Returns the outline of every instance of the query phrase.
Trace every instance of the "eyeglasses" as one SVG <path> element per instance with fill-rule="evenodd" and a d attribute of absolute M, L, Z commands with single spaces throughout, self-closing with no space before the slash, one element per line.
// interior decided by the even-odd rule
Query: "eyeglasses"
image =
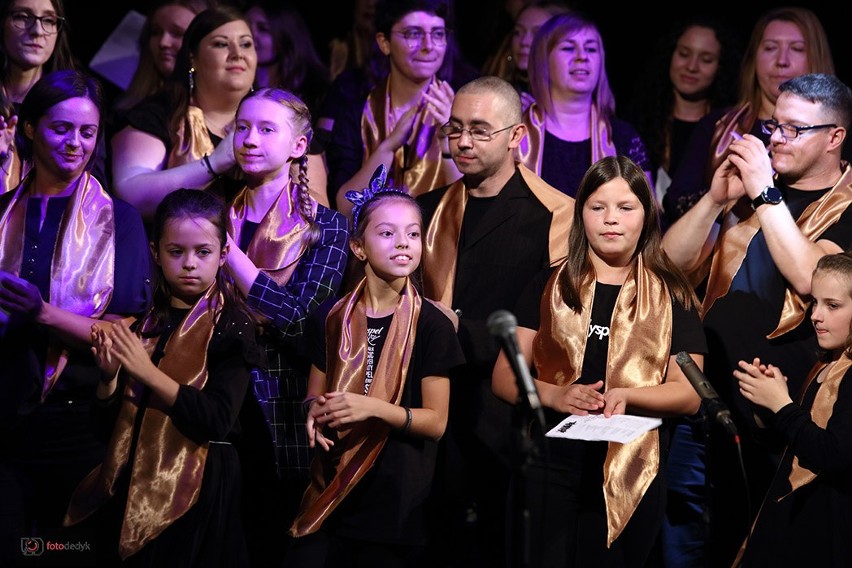
<path fill-rule="evenodd" d="M 816 125 L 798 126 L 790 124 L 779 124 L 775 119 L 761 120 L 762 131 L 771 136 L 775 131 L 780 129 L 782 137 L 786 140 L 795 139 L 803 132 L 819 129 L 829 128 L 833 128 L 837 126 L 836 124 L 822 124 Z"/>
<path fill-rule="evenodd" d="M 510 129 L 518 125 L 516 123 L 497 130 L 491 131 L 485 128 L 481 127 L 464 128 L 460 126 L 446 124 L 441 127 L 442 133 L 448 138 L 453 139 L 457 139 L 461 137 L 462 133 L 467 132 L 473 140 L 486 142 L 492 140 L 496 134 Z"/>
<path fill-rule="evenodd" d="M 45 34 L 50 35 L 57 33 L 64 23 L 66 18 L 53 15 L 42 16 L 40 17 L 28 12 L 22 11 L 8 13 L 8 17 L 13 26 L 20 31 L 29 31 L 37 20 L 40 24 L 42 29 Z"/>
<path fill-rule="evenodd" d="M 448 30 L 445 28 L 434 28 L 428 31 L 428 32 L 422 28 L 418 27 L 412 27 L 399 31 L 393 31 L 391 32 L 402 37 L 410 48 L 420 47 L 427 34 L 431 39 L 433 46 L 444 46 L 447 42 Z"/>

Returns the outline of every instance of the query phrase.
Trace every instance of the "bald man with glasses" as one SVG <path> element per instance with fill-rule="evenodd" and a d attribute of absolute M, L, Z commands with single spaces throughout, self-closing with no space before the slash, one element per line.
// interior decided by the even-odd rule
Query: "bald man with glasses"
<path fill-rule="evenodd" d="M 739 432 L 745 471 L 741 469 L 736 445 L 722 429 L 711 430 L 706 463 L 712 487 L 710 565 L 730 565 L 775 471 L 782 446 L 768 436 L 772 415 L 750 404 L 740 393 L 732 373 L 740 360 L 778 366 L 787 374 L 789 393 L 795 400 L 818 354 L 813 327 L 806 316 L 812 272 L 821 256 L 848 250 L 852 241 L 852 170 L 840 156 L 852 114 L 852 90 L 832 74 L 807 74 L 783 82 L 773 115 L 762 122 L 763 131 L 770 135 L 768 148 L 755 135 L 734 136 L 729 155 L 715 171 L 709 191 L 665 233 L 663 246 L 675 264 L 692 275 L 704 296 L 702 310 L 709 349 L 704 371 L 730 409 Z"/>
<path fill-rule="evenodd" d="M 433 550 L 452 556 L 453 565 L 501 566 L 506 564 L 506 508 L 516 437 L 512 430 L 512 407 L 491 392 L 491 374 L 500 346 L 489 333 L 485 322 L 495 310 L 512 310 L 528 280 L 565 256 L 574 200 L 551 186 L 527 168 L 515 162 L 514 151 L 526 134 L 518 92 L 506 80 L 486 75 L 463 85 L 454 96 L 449 119 L 440 130 L 447 139 L 450 156 L 463 178 L 453 184 L 427 192 L 416 198 L 423 210 L 424 248 L 421 264 L 424 296 L 440 304 L 456 323 L 467 363 L 451 374 L 450 419 L 442 444 L 444 467 L 436 473 L 438 486 L 446 490 L 438 507 L 447 515 L 436 523 L 443 533 Z"/>

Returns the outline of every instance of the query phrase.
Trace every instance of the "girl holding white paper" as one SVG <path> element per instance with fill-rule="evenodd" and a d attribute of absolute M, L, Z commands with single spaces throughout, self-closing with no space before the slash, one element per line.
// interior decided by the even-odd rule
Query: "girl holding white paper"
<path fill-rule="evenodd" d="M 569 237 L 569 256 L 562 264 L 533 281 L 518 305 L 518 342 L 527 362 L 535 365 L 537 387 L 551 427 L 566 414 L 638 414 L 660 418 L 696 413 L 701 400 L 675 362 L 675 352 L 688 351 L 701 366 L 706 346 L 692 286 L 662 252 L 657 210 L 648 181 L 641 168 L 625 156 L 602 158 L 587 171 L 579 186 L 572 228 Z M 530 543 L 531 566 L 642 566 L 647 560 L 664 516 L 665 480 L 659 476 L 667 448 L 667 428 L 650 430 L 627 444 L 546 438 L 546 450 L 532 457 L 523 484 L 531 519 L 530 533 L 535 540 Z M 504 353 L 495 364 L 492 387 L 497 396 L 513 404 L 518 400 L 516 381 Z"/>

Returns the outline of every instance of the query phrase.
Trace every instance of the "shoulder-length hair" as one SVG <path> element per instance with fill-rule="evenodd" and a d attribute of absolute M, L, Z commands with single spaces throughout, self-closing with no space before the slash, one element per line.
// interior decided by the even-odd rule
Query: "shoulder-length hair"
<path fill-rule="evenodd" d="M 553 114 L 554 108 L 551 93 L 551 79 L 549 65 L 549 55 L 564 38 L 586 30 L 594 32 L 598 39 L 600 51 L 600 66 L 598 82 L 593 92 L 593 101 L 601 117 L 608 120 L 615 115 L 615 98 L 610 86 L 606 70 L 605 50 L 599 29 L 592 20 L 576 12 L 554 15 L 543 25 L 536 34 L 531 47 L 528 72 L 531 93 L 538 104 L 542 106 L 546 113 Z"/>
<path fill-rule="evenodd" d="M 87 98 L 98 108 L 99 120 L 96 144 L 100 144 L 103 137 L 104 98 L 102 86 L 98 80 L 83 72 L 70 69 L 62 69 L 45 74 L 32 86 L 22 102 L 19 111 L 19 121 L 21 126 L 28 123 L 35 127 L 48 110 L 55 105 L 72 98 Z M 33 156 L 33 142 L 25 134 L 25 128 L 19 127 L 16 131 L 16 144 L 20 151 L 20 155 L 23 160 L 31 160 Z M 91 155 L 85 169 L 89 171 L 93 163 Z"/>
<path fill-rule="evenodd" d="M 589 251 L 589 244 L 583 219 L 583 212 L 585 204 L 598 188 L 612 180 L 620 178 L 625 180 L 642 205 L 644 213 L 644 223 L 632 260 L 641 255 L 646 268 L 666 284 L 672 297 L 687 309 L 698 305 L 698 300 L 692 287 L 684 275 L 668 257 L 662 247 L 660 224 L 657 208 L 649 182 L 642 169 L 627 156 L 608 156 L 599 160 L 588 169 L 581 181 L 577 192 L 572 224 L 569 234 L 567 265 L 558 283 L 564 303 L 578 314 L 582 309 L 580 289 L 586 276 L 593 271 Z"/>
<path fill-rule="evenodd" d="M 756 59 L 764 33 L 769 24 L 776 21 L 788 22 L 797 26 L 803 35 L 808 61 L 808 73 L 818 73 L 835 74 L 835 69 L 827 35 L 818 17 L 809 8 L 788 6 L 771 9 L 760 16 L 753 28 L 744 53 L 740 71 L 738 108 L 748 104 L 751 111 L 741 121 L 741 128 L 750 129 L 760 105 L 761 93 L 756 74 Z"/>

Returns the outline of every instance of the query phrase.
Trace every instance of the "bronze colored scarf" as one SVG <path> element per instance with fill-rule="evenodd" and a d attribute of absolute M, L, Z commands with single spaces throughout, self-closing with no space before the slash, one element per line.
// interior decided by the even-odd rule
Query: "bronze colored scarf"
<path fill-rule="evenodd" d="M 299 202 L 299 185 L 292 184 L 282 190 L 260 223 L 247 249 L 246 254 L 258 268 L 268 275 L 280 286 L 286 285 L 293 273 L 300 259 L 306 251 L 305 232 L 309 226 L 302 218 L 297 210 Z M 229 221 L 228 232 L 239 245 L 242 230 L 248 211 L 248 188 L 244 188 L 235 198 L 229 212 Z M 311 198 L 312 210 L 316 213 L 317 203 Z"/>
<path fill-rule="evenodd" d="M 203 110 L 199 107 L 190 104 L 187 110 L 187 114 L 181 122 L 176 135 L 167 163 L 167 168 L 179 166 L 199 159 L 205 154 L 213 153 L 214 147 L 204 117 Z"/>
<path fill-rule="evenodd" d="M 452 306 L 458 249 L 458 244 L 468 193 L 464 185 L 464 180 L 460 179 L 450 186 L 438 204 L 425 236 L 422 257 L 422 273 L 424 294 L 427 298 L 439 301 L 446 306 Z M 568 238 L 573 216 L 574 199 L 552 187 L 522 164 L 516 164 L 522 177 L 540 203 L 552 213 L 549 236 L 549 254 L 551 266 L 555 266 L 566 257 Z"/>
<path fill-rule="evenodd" d="M 703 302 L 702 313 L 706 314 L 716 300 L 727 294 L 733 279 L 741 266 L 746 254 L 749 244 L 760 228 L 757 214 L 748 207 L 740 207 L 730 211 L 725 215 L 719 237 L 713 252 L 706 294 Z M 838 221 L 843 213 L 852 201 L 852 167 L 845 163 L 843 174 L 840 179 L 830 191 L 806 208 L 796 222 L 803 235 L 812 242 L 816 242 L 822 233 Z M 774 339 L 796 328 L 804 320 L 807 304 L 793 289 L 788 286 L 778 325 L 766 338 Z M 745 210 L 749 212 L 745 218 L 739 218 L 733 211 Z"/>
<path fill-rule="evenodd" d="M 546 119 L 544 109 L 536 103 L 532 103 L 525 111 L 523 121 L 527 126 L 528 130 L 527 136 L 523 138 L 516 152 L 519 161 L 534 172 L 540 175 L 542 166 L 546 128 Z M 612 135 L 609 122 L 599 115 L 595 103 L 591 105 L 590 124 L 591 162 L 589 166 L 604 157 L 617 155 L 617 151 L 612 140 Z"/>
<path fill-rule="evenodd" d="M 83 172 L 78 180 L 62 218 L 53 254 L 51 268 L 50 303 L 75 314 L 96 319 L 103 315 L 112 297 L 114 282 L 115 244 L 114 240 L 115 226 L 113 203 L 107 191 L 87 172 Z M 5 210 L 0 211 L 0 269 L 16 275 L 20 274 L 23 258 L 23 237 L 25 233 L 26 215 L 31 181 L 28 176 L 16 189 Z M 43 401 L 59 378 L 68 361 L 68 349 L 53 337 L 45 361 L 45 377 L 41 397 Z"/>
<path fill-rule="evenodd" d="M 130 483 L 119 543 L 119 556 L 126 558 L 137 552 L 190 509 L 196 501 L 200 490 L 208 449 L 208 443 L 199 446 L 180 432 L 166 412 L 152 405 L 145 408 L 131 467 Z M 128 464 L 136 417 L 145 386 L 129 377 L 118 418 L 103 463 L 92 471 L 78 486 L 73 495 L 63 525 L 68 526 L 78 523 L 92 514 L 114 494 L 117 481 Z M 201 390 L 207 381 L 207 350 L 223 299 L 214 283 L 196 303 L 166 343 L 158 368 L 176 382 Z M 152 354 L 159 337 L 143 339 L 146 350 Z"/>
<path fill-rule="evenodd" d="M 435 188 L 445 186 L 458 178 L 458 172 L 442 159 L 437 133 L 440 126 L 433 117 L 427 114 L 425 104 L 415 118 L 413 131 L 407 142 L 395 152 L 394 159 L 389 169 L 390 186 L 405 189 L 410 195 L 415 196 L 428 192 Z M 388 137 L 393 129 L 390 124 L 391 105 L 388 80 L 377 85 L 367 98 L 361 119 L 361 129 L 365 160 L 372 154 L 383 140 Z M 432 85 L 437 81 L 433 78 Z"/>
<path fill-rule="evenodd" d="M 370 469 L 384 446 L 390 429 L 385 423 L 373 419 L 355 424 L 351 428 L 337 432 L 338 439 L 330 452 L 316 455 L 312 461 L 311 482 L 303 497 L 299 514 L 289 531 L 292 536 L 299 537 L 315 532 L 333 511 Z M 329 314 L 326 324 L 327 340 L 327 391 L 364 392 L 366 371 L 367 341 L 367 326 L 365 288 L 366 279 L 362 279 L 355 289 L 337 303 Z M 422 300 L 409 279 L 401 296 L 370 386 L 368 395 L 397 405 L 400 403 L 413 349 Z"/>
<path fill-rule="evenodd" d="M 832 415 L 833 407 L 837 399 L 840 385 L 846 373 L 852 365 L 852 361 L 844 354 L 828 371 L 822 383 L 817 392 L 810 412 L 812 420 L 820 428 L 825 429 L 829 420 Z M 800 465 L 798 457 L 794 456 L 789 477 L 791 488 L 790 492 L 779 498 L 779 501 L 801 487 L 812 481 L 817 477 L 817 473 L 805 468 Z M 821 370 L 825 367 L 825 363 L 817 363 L 812 370 L 805 386 L 802 391 L 803 396 L 810 382 L 816 378 Z"/>
<path fill-rule="evenodd" d="M 672 325 L 672 298 L 663 281 L 646 269 L 640 255 L 633 270 L 619 293 L 612 316 L 606 369 L 605 388 L 627 387 L 632 388 L 655 386 L 663 383 L 670 356 Z M 562 271 L 568 270 L 566 262 L 549 279 L 543 295 L 541 325 L 534 339 L 534 358 L 539 380 L 565 387 L 580 378 L 595 292 L 594 274 L 587 275 L 581 287 L 582 311 L 578 314 L 563 302 L 558 282 Z M 655 429 L 626 444 L 609 442 L 604 469 L 604 497 L 606 505 L 608 530 L 607 547 L 621 534 L 658 472 L 660 460 L 659 432 Z"/>

